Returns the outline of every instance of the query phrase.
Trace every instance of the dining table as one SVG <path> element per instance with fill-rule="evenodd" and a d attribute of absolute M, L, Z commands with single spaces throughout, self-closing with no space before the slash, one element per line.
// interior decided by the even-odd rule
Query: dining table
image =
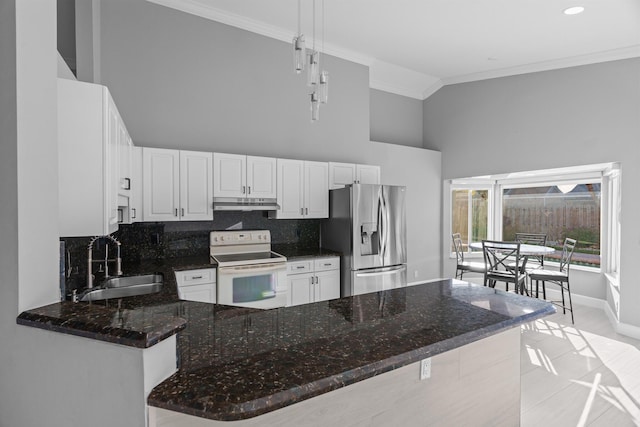
<path fill-rule="evenodd" d="M 526 266 L 527 261 L 530 256 L 543 256 L 551 254 L 557 250 L 555 248 L 541 245 L 538 245 L 521 243 L 519 253 L 523 260 L 522 267 Z M 471 249 L 483 251 L 483 246 L 482 242 L 473 242 L 468 245 Z M 526 293 L 528 296 L 529 292 L 524 285 L 520 293 Z"/>
<path fill-rule="evenodd" d="M 546 246 L 538 245 L 527 244 L 521 243 L 519 252 L 521 256 L 527 256 L 525 257 L 534 256 L 541 256 L 548 255 L 555 252 L 556 250 L 555 248 Z M 481 242 L 473 242 L 469 244 L 469 248 L 482 251 L 483 247 Z"/>

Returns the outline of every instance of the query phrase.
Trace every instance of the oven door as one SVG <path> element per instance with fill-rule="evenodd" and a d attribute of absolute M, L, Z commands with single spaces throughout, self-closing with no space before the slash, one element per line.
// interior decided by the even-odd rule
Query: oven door
<path fill-rule="evenodd" d="M 287 306 L 287 296 L 288 292 L 286 276 L 286 263 L 271 263 L 235 266 L 217 267 L 217 304 L 266 309 Z"/>

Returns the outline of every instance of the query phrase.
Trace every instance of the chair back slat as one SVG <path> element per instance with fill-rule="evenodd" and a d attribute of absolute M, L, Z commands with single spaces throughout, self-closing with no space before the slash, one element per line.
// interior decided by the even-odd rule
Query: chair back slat
<path fill-rule="evenodd" d="M 461 235 L 460 233 L 452 233 L 452 238 L 458 264 L 460 264 L 464 262 L 464 252 L 462 248 L 462 244 Z"/>
<path fill-rule="evenodd" d="M 575 247 L 576 247 L 577 241 L 574 239 L 569 238 L 565 238 L 565 241 L 563 245 L 562 253 L 562 257 L 560 263 L 560 271 L 565 273 L 565 270 L 568 275 L 571 262 Z"/>
<path fill-rule="evenodd" d="M 546 246 L 547 236 L 546 234 L 528 233 L 523 233 L 517 232 L 516 235 L 515 240 L 523 244 L 526 244 L 542 246 Z M 544 266 L 544 255 L 535 255 L 530 257 L 536 260 L 540 266 Z"/>
<path fill-rule="evenodd" d="M 496 281 L 510 283 L 514 283 L 516 287 L 516 291 L 520 290 L 522 292 L 526 291 L 521 283 L 524 277 L 521 271 L 524 270 L 522 263 L 522 258 L 520 255 L 520 242 L 515 242 L 495 241 L 483 240 L 483 250 L 486 267 L 485 280 L 485 286 L 488 285 L 494 287 Z"/>

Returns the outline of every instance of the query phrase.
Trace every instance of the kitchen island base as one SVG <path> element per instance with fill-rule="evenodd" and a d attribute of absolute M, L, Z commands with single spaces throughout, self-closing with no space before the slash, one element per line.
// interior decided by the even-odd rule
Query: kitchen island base
<path fill-rule="evenodd" d="M 213 427 L 222 426 L 235 427 L 264 426 L 381 426 L 400 425 L 409 427 L 418 426 L 456 426 L 467 425 L 516 426 L 520 424 L 520 326 L 505 331 L 431 357 L 431 377 L 420 381 L 420 361 L 256 417 L 237 421 L 216 421 L 149 406 L 149 427 Z"/>

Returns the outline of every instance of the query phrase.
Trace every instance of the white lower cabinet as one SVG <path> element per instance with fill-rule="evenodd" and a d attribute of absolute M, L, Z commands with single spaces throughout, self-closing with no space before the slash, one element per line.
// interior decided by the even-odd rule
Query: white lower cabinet
<path fill-rule="evenodd" d="M 184 300 L 211 303 L 216 303 L 216 268 L 205 268 L 207 269 L 187 270 L 179 271 L 175 272 L 179 299 Z"/>
<path fill-rule="evenodd" d="M 323 257 L 321 258 L 311 258 L 298 261 L 292 261 L 287 263 L 287 278 L 290 294 L 290 305 L 298 305 L 327 300 L 340 298 L 340 261 L 339 257 Z"/>

